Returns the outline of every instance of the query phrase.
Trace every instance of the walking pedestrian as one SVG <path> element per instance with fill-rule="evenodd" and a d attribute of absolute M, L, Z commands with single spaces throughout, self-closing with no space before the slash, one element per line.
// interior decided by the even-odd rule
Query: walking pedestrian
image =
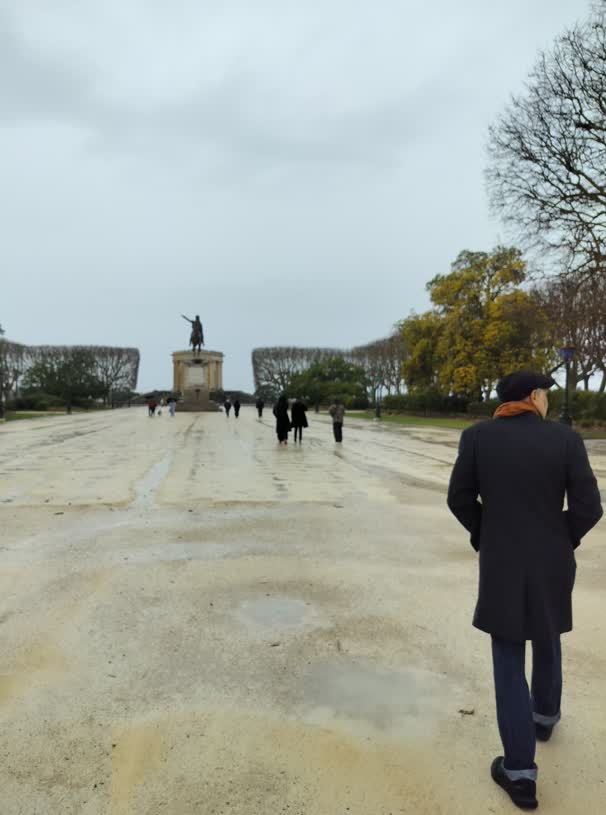
<path fill-rule="evenodd" d="M 302 429 L 308 427 L 308 423 L 306 415 L 307 407 L 304 402 L 296 398 L 291 409 L 291 423 L 294 430 L 294 441 L 297 442 L 297 436 L 300 444 L 302 441 Z"/>
<path fill-rule="evenodd" d="M 261 419 L 262 417 L 263 410 L 264 406 L 264 401 L 260 396 L 256 401 L 256 406 L 258 413 L 258 418 Z"/>
<path fill-rule="evenodd" d="M 230 411 L 232 406 L 229 397 L 227 397 L 224 402 L 224 408 L 226 413 L 226 417 L 229 418 Z"/>
<path fill-rule="evenodd" d="M 175 417 L 176 407 L 176 400 L 173 396 L 169 397 L 167 401 L 169 413 L 171 417 Z"/>
<path fill-rule="evenodd" d="M 234 412 L 236 420 L 239 416 L 240 408 L 240 403 L 238 399 L 236 398 L 233 404 Z"/>
<path fill-rule="evenodd" d="M 544 421 L 548 410 L 548 389 L 556 383 L 551 377 L 529 372 L 516 372 L 503 378 L 496 387 L 501 403 L 493 419 L 473 425 L 463 432 L 448 491 L 448 507 L 470 534 L 472 547 L 479 552 L 479 590 L 473 625 L 491 635 L 497 718 L 505 755 L 493 759 L 491 776 L 520 808 L 534 809 L 538 804 L 536 797 L 537 766 L 535 762 L 536 739 L 547 741 L 561 715 L 562 672 L 560 635 L 572 629 L 571 599 L 576 569 L 574 550 L 602 515 L 600 495 L 581 437 L 567 425 Z M 530 692 L 525 675 L 525 641 L 532 641 L 532 672 Z M 562 511 L 565 495 L 568 509 Z"/>
<path fill-rule="evenodd" d="M 148 399 L 148 416 L 152 418 L 155 414 L 157 403 L 156 399 L 153 396 Z"/>
<path fill-rule="evenodd" d="M 340 443 L 342 442 L 342 432 L 345 409 L 341 399 L 335 399 L 335 401 L 329 408 L 329 413 L 333 420 L 333 430 L 335 442 Z"/>
<path fill-rule="evenodd" d="M 288 402 L 286 397 L 283 393 L 278 399 L 273 408 L 273 413 L 276 419 L 276 432 L 280 445 L 287 445 L 288 434 L 291 428 L 291 424 L 288 412 Z"/>

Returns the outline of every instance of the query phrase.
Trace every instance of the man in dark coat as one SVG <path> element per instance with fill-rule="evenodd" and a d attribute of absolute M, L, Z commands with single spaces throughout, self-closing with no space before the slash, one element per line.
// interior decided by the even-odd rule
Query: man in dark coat
<path fill-rule="evenodd" d="M 308 423 L 306 415 L 307 407 L 303 401 L 296 399 L 292 405 L 291 410 L 291 424 L 294 429 L 294 440 L 296 444 L 298 438 L 299 443 L 302 443 L 302 429 L 308 427 Z"/>
<path fill-rule="evenodd" d="M 263 410 L 264 406 L 264 401 L 260 396 L 256 401 L 256 406 L 258 413 L 258 418 L 261 419 L 262 417 Z"/>
<path fill-rule="evenodd" d="M 281 394 L 273 408 L 273 413 L 276 418 L 276 432 L 280 445 L 287 445 L 288 435 L 291 429 L 291 424 L 288 412 L 288 401 L 285 394 Z"/>
<path fill-rule="evenodd" d="M 479 592 L 473 625 L 491 635 L 498 723 L 505 754 L 495 759 L 491 768 L 492 777 L 521 808 L 535 809 L 537 768 L 534 762 L 536 739 L 547 740 L 559 719 L 562 684 L 560 634 L 572 630 L 571 598 L 576 569 L 574 550 L 602 515 L 599 491 L 581 437 L 567 425 L 544 421 L 548 408 L 548 389 L 555 384 L 553 378 L 529 372 L 518 372 L 505 377 L 496 388 L 502 403 L 491 420 L 475 424 L 463 432 L 448 491 L 448 507 L 470 533 L 472 547 L 479 552 Z M 525 640 L 532 640 L 533 658 L 531 693 L 525 677 Z M 568 509 L 563 510 L 565 495 Z"/>

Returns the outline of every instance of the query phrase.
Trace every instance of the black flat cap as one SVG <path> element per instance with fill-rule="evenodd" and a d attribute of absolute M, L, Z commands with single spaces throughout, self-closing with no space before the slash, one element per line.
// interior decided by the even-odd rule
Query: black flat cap
<path fill-rule="evenodd" d="M 550 376 L 545 375 L 528 371 L 519 371 L 510 374 L 501 379 L 496 388 L 498 397 L 502 402 L 519 401 L 524 399 L 529 396 L 532 391 L 538 388 L 546 390 L 556 384 L 554 379 Z"/>

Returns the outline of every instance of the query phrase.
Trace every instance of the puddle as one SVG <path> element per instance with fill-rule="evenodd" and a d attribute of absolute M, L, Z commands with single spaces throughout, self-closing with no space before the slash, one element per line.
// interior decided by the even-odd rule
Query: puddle
<path fill-rule="evenodd" d="M 239 606 L 236 613 L 239 618 L 246 623 L 264 627 L 279 628 L 297 627 L 317 622 L 317 617 L 312 608 L 301 600 L 284 596 L 271 596 L 243 602 Z"/>
<path fill-rule="evenodd" d="M 336 719 L 368 724 L 380 730 L 394 730 L 416 735 L 427 734 L 436 727 L 438 721 L 452 714 L 454 692 L 447 677 L 428 671 L 413 669 L 400 672 L 386 670 L 367 660 L 339 657 L 337 661 L 331 659 L 317 663 L 302 681 L 303 704 L 310 709 L 309 718 L 316 723 L 325 724 Z"/>
<path fill-rule="evenodd" d="M 169 450 L 162 459 L 150 468 L 143 478 L 140 479 L 135 486 L 136 497 L 130 505 L 131 508 L 146 509 L 153 508 L 155 504 L 155 495 L 160 485 L 169 472 L 173 462 L 174 454 L 174 450 Z"/>

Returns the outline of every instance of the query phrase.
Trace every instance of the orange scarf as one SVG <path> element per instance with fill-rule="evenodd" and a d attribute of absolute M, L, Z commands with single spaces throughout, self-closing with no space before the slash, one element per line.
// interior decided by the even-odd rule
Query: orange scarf
<path fill-rule="evenodd" d="M 542 417 L 538 409 L 533 405 L 527 402 L 521 401 L 510 401 L 502 404 L 498 407 L 494 414 L 494 418 L 509 417 L 518 415 L 526 412 L 530 412 Z"/>

